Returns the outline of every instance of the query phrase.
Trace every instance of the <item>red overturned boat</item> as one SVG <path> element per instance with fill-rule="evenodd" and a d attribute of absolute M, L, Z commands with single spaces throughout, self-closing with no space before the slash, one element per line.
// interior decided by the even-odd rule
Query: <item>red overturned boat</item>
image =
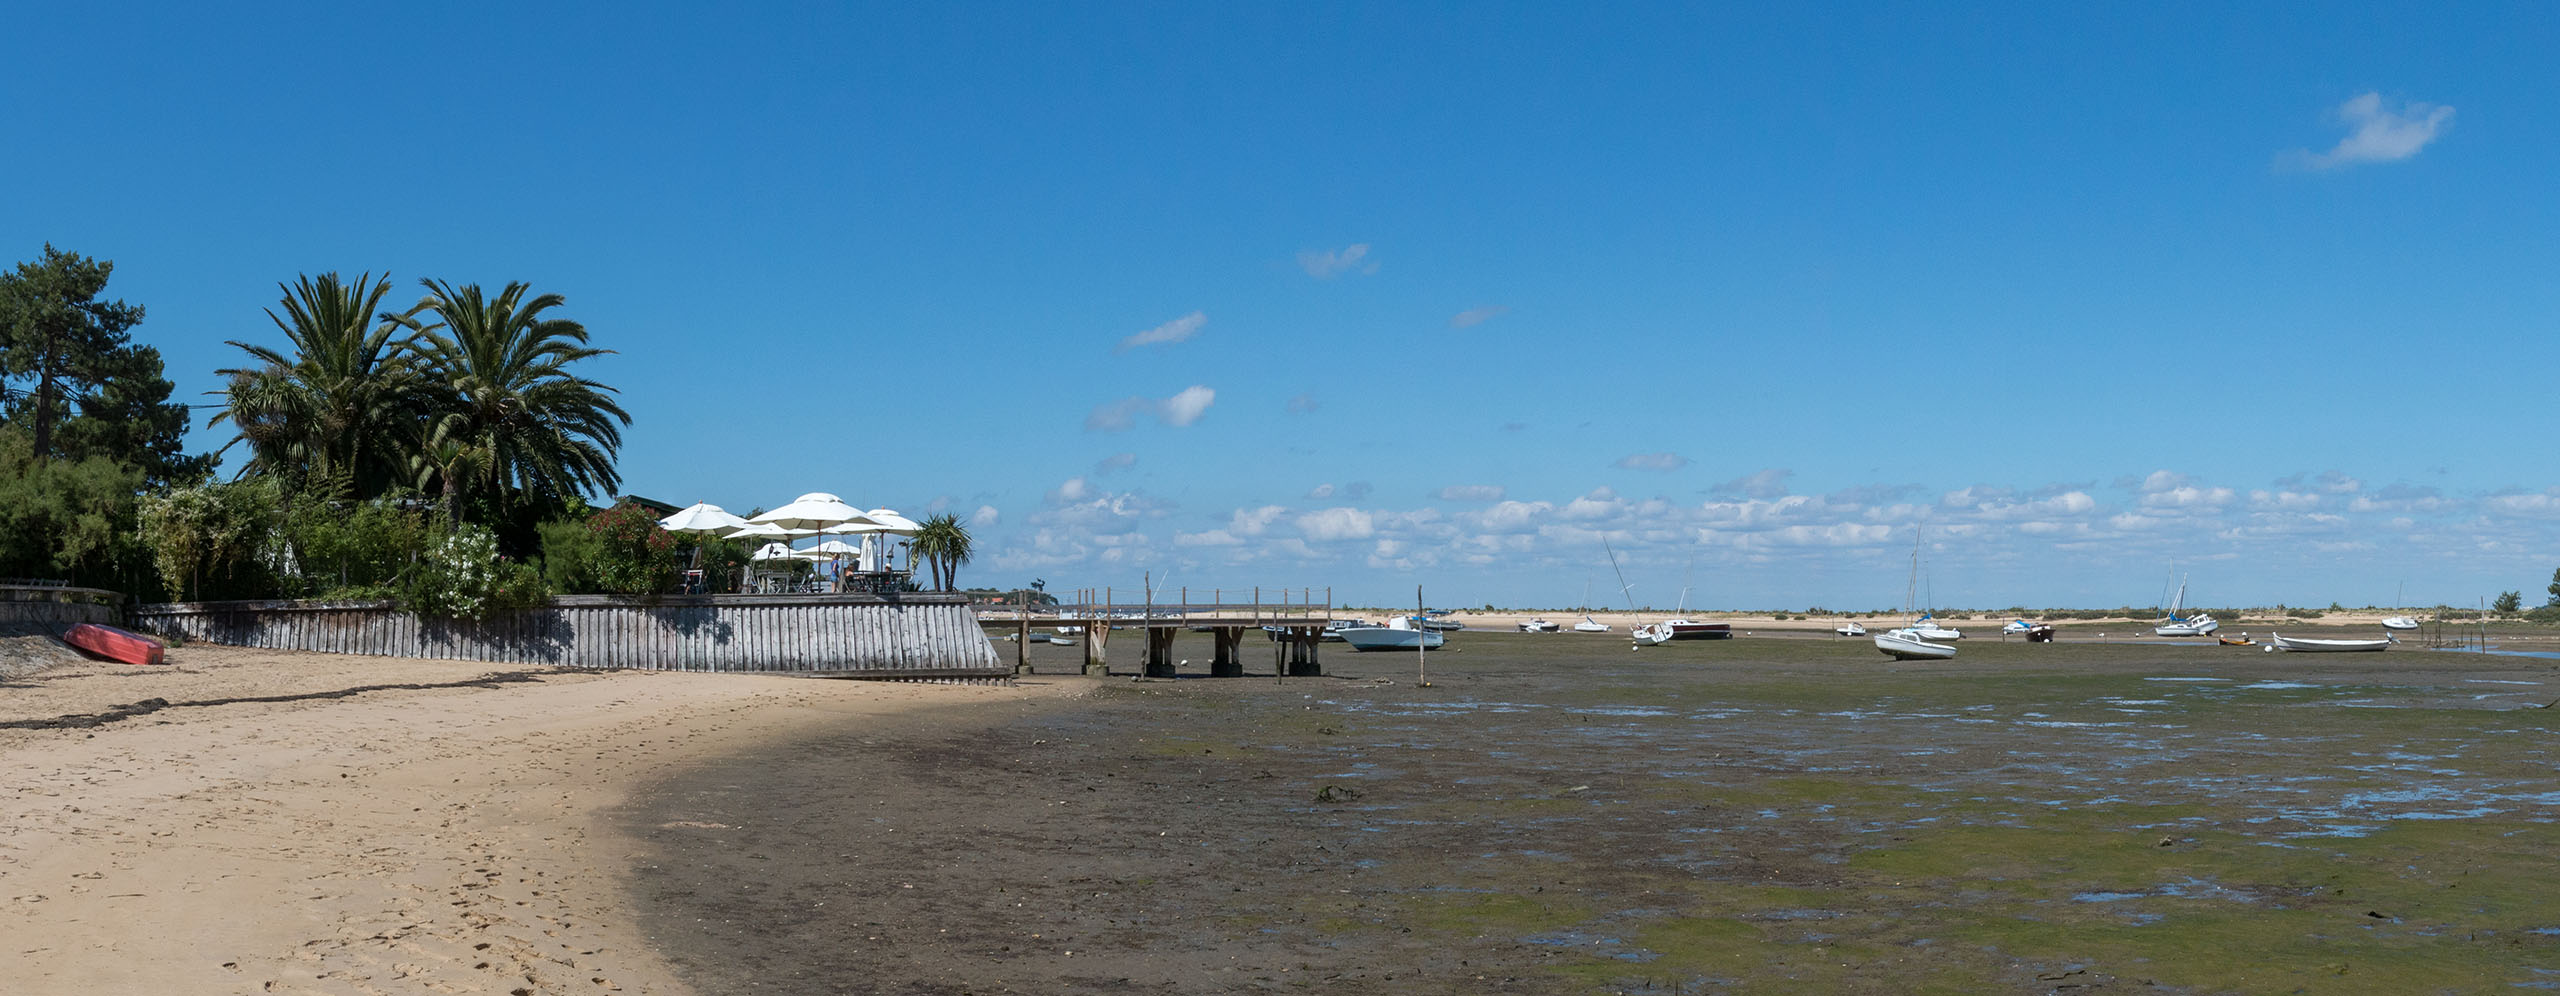
<path fill-rule="evenodd" d="M 96 657 L 136 665 L 156 665 L 164 663 L 164 646 L 156 640 L 114 627 L 84 623 L 71 626 L 62 637 L 65 642 Z"/>

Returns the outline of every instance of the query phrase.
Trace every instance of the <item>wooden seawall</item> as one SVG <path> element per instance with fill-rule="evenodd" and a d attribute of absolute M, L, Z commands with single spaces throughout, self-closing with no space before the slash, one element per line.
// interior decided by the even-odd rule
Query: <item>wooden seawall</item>
<path fill-rule="evenodd" d="M 635 596 L 563 596 L 539 608 L 494 613 L 480 621 L 422 619 L 389 603 L 249 601 L 139 605 L 130 614 L 136 628 L 195 641 L 259 648 L 576 667 L 691 671 L 789 673 L 879 678 L 1002 679 L 1013 674 L 981 630 L 967 596 L 934 594 Z"/>
<path fill-rule="evenodd" d="M 0 626 L 42 628 L 57 633 L 73 625 L 82 623 L 115 624 L 122 620 L 118 606 L 125 596 L 111 591 L 50 585 L 0 584 Z"/>

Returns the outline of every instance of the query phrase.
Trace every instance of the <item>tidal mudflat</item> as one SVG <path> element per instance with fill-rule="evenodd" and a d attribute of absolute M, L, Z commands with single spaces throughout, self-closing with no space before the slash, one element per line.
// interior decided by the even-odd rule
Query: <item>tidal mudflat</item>
<path fill-rule="evenodd" d="M 1093 682 L 1085 697 L 920 714 L 683 769 L 640 795 L 618 818 L 646 854 L 629 879 L 648 936 L 702 992 L 1205 992 L 2503 992 L 2560 989 L 2560 801 L 2558 661 L 2399 649 L 2376 655 L 2293 655 L 2161 641 L 2032 645 L 1971 638 L 1956 662 L 1892 663 L 1859 640 L 1749 637 L 1628 652 L 1620 637 L 1467 633 L 1431 659 L 1425 688 L 1411 656 L 1327 652 L 1325 678 L 1136 680 L 1069 677 L 1072 650 L 1042 647 L 1040 682 Z"/>

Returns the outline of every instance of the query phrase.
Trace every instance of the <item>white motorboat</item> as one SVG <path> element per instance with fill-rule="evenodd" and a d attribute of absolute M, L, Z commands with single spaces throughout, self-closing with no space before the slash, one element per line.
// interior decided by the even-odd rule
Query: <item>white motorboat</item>
<path fill-rule="evenodd" d="M 1446 636 L 1441 632 L 1421 628 L 1414 617 L 1399 616 L 1390 620 L 1385 626 L 1350 628 L 1339 631 L 1343 640 L 1355 651 L 1368 651 L 1414 649 L 1437 649 L 1444 645 Z"/>
<path fill-rule="evenodd" d="M 1633 645 L 1637 647 L 1664 644 L 1674 638 L 1674 633 L 1668 624 L 1637 625 L 1631 628 L 1630 633 Z"/>
<path fill-rule="evenodd" d="M 1924 640 L 1961 640 L 1964 636 L 1960 631 L 1943 625 L 1934 619 L 1933 614 L 1924 612 L 1918 619 L 1905 628 Z"/>
<path fill-rule="evenodd" d="M 1562 630 L 1559 625 L 1540 618 L 1534 618 L 1517 623 L 1520 632 L 1531 633 L 1554 633 Z"/>
<path fill-rule="evenodd" d="M 1951 659 L 1956 656 L 1957 648 L 1924 640 L 1915 629 L 1904 628 L 1891 630 L 1873 637 L 1873 641 L 1878 650 L 1892 657 L 1903 660 L 1938 660 Z"/>
<path fill-rule="evenodd" d="M 2405 631 L 2414 631 L 2420 627 L 2419 621 L 2413 617 L 2406 615 L 2395 615 L 2381 620 L 2381 624 L 2386 630 Z"/>
<path fill-rule="evenodd" d="M 2386 650 L 2396 639 L 2387 636 L 2383 638 L 2371 640 L 2287 638 L 2277 634 L 2270 634 L 2271 645 L 2277 649 L 2293 652 L 2377 652 Z"/>
<path fill-rule="evenodd" d="M 2192 616 L 2182 616 L 2183 596 L 2187 586 L 2186 578 L 2181 577 L 2177 593 L 2170 606 L 2167 619 L 2155 628 L 2155 635 L 2163 637 L 2192 637 L 2211 636 L 2219 627 L 2219 622 L 2208 614 L 2200 612 Z"/>
<path fill-rule="evenodd" d="M 2000 631 L 2004 638 L 2011 635 L 2025 635 L 2032 627 L 2024 619 L 2017 619 L 2003 626 Z"/>
<path fill-rule="evenodd" d="M 1576 633 L 1604 633 L 1609 632 L 1609 626 L 1598 623 L 1587 614 L 1582 621 L 1575 624 L 1570 628 Z"/>
<path fill-rule="evenodd" d="M 1854 621 L 1849 621 L 1840 626 L 1835 628 L 1834 633 L 1844 637 L 1855 637 L 1867 635 L 1868 631 L 1861 625 Z"/>

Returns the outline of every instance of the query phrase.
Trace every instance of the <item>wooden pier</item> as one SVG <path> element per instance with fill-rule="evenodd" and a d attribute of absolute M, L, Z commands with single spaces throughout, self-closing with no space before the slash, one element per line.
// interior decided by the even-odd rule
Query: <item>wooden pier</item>
<path fill-rule="evenodd" d="M 1319 643 L 1333 617 L 1330 588 L 1176 589 L 1134 594 L 1107 588 L 1076 591 L 1075 601 L 1044 605 L 980 605 L 979 623 L 1015 631 L 1015 672 L 1029 674 L 1028 648 L 1036 626 L 1075 633 L 1083 650 L 1083 673 L 1091 675 L 1108 675 L 1108 644 L 1114 631 L 1140 631 L 1144 643 L 1141 675 L 1154 678 L 1178 677 L 1178 666 L 1172 654 L 1174 640 L 1184 630 L 1204 631 L 1212 636 L 1211 677 L 1243 677 L 1243 647 L 1248 633 L 1265 632 L 1274 646 L 1274 673 L 1281 676 L 1321 675 Z M 1155 598 L 1171 595 L 1171 601 L 1156 602 Z"/>

